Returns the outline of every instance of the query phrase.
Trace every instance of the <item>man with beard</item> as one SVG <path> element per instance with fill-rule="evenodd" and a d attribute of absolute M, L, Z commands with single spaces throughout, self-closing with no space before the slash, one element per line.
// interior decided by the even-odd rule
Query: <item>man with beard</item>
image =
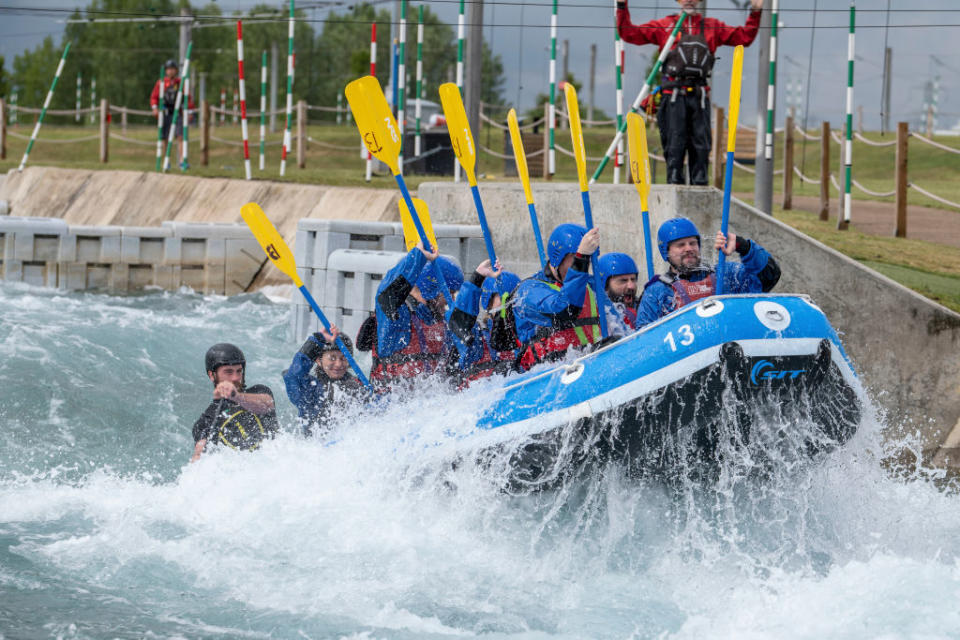
<path fill-rule="evenodd" d="M 604 254 L 598 259 L 598 266 L 604 285 L 606 297 L 612 304 L 628 330 L 636 329 L 638 269 L 636 264 L 632 257 L 623 253 L 612 252 Z"/>
<path fill-rule="evenodd" d="M 205 356 L 206 373 L 213 384 L 213 400 L 193 426 L 195 445 L 191 463 L 199 458 L 208 444 L 224 445 L 237 450 L 255 450 L 265 440 L 273 437 L 278 430 L 273 394 L 269 387 L 262 385 L 255 385 L 248 388 L 245 384 L 245 356 L 239 348 L 229 343 L 220 343 L 210 347 Z"/>
<path fill-rule="evenodd" d="M 457 354 L 445 321 L 446 301 L 442 293 L 442 283 L 436 278 L 436 269 L 427 266 L 430 261 L 437 265 L 450 292 L 455 295 L 465 279 L 460 268 L 451 258 L 440 256 L 436 247 L 429 253 L 420 245 L 409 252 L 397 265 L 387 272 L 378 288 L 375 313 L 375 333 L 369 319 L 361 328 L 357 340 L 358 348 L 363 350 L 372 349 L 373 365 L 370 375 L 372 383 L 385 387 L 390 387 L 419 376 L 443 370 L 449 366 L 456 367 Z"/>
<path fill-rule="evenodd" d="M 686 218 L 674 218 L 663 223 L 658 230 L 658 247 L 663 259 L 670 263 L 666 273 L 654 277 L 645 286 L 637 315 L 638 328 L 648 324 L 692 302 L 716 294 L 716 277 L 714 268 L 701 261 L 700 233 L 694 223 Z M 735 250 L 740 256 L 740 263 L 728 262 L 724 270 L 723 293 L 728 294 L 769 292 L 779 280 L 781 273 L 779 266 L 772 256 L 757 243 L 732 233 L 726 238 L 719 230 L 716 234 L 714 248 L 730 257 Z"/>

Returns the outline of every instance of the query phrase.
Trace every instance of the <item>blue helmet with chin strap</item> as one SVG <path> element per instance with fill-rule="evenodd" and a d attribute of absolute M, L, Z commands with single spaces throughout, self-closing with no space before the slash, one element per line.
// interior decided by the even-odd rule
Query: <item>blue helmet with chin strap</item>
<path fill-rule="evenodd" d="M 463 284 L 464 278 L 462 270 L 453 260 L 445 256 L 438 256 L 434 262 L 438 266 L 451 293 L 455 294 Z M 436 277 L 436 270 L 428 264 L 423 268 L 416 284 L 425 300 L 430 300 L 442 294 L 441 284 Z"/>
<path fill-rule="evenodd" d="M 480 300 L 480 307 L 486 309 L 493 295 L 498 293 L 502 290 L 505 294 L 513 292 L 520 282 L 520 278 L 516 274 L 507 271 L 503 271 L 500 276 L 501 287 L 498 289 L 496 278 L 486 277 L 482 284 Z"/>
<path fill-rule="evenodd" d="M 696 226 L 690 219 L 683 217 L 679 217 L 670 219 L 661 224 L 658 230 L 658 247 L 661 255 L 664 260 L 668 260 L 668 250 L 671 242 L 685 238 L 692 237 L 697 237 L 698 244 L 702 244 L 700 233 Z"/>
<path fill-rule="evenodd" d="M 609 277 L 617 275 L 640 274 L 635 261 L 632 257 L 624 253 L 613 252 L 604 254 L 598 259 L 598 269 L 602 279 L 602 283 L 605 289 Z"/>
<path fill-rule="evenodd" d="M 567 254 L 576 253 L 583 236 L 589 231 L 583 226 L 570 223 L 564 223 L 554 229 L 549 238 L 547 251 L 548 251 L 549 264 L 557 269 Z"/>

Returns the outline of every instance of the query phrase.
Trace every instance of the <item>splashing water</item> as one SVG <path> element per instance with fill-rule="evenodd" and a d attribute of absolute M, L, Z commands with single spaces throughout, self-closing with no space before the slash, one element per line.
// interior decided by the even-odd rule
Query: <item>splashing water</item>
<path fill-rule="evenodd" d="M 552 491 L 518 497 L 501 492 L 500 467 L 444 463 L 455 454 L 445 433 L 469 429 L 490 392 L 461 395 L 429 388 L 418 398 L 339 418 L 333 447 L 294 436 L 295 410 L 285 401 L 280 373 L 298 346 L 287 339 L 287 308 L 259 296 L 212 298 L 183 293 L 120 298 L 3 285 L 0 293 L 0 637 L 311 638 L 433 638 L 462 635 L 527 638 L 696 638 L 949 637 L 960 628 L 960 497 L 938 488 L 923 468 L 893 478 L 882 466 L 881 420 L 869 410 L 856 438 L 815 465 L 784 465 L 771 474 L 750 474 L 744 461 L 723 468 L 715 483 L 672 486 L 626 478 L 615 468 L 595 469 Z M 211 397 L 201 362 L 206 347 L 223 339 L 238 343 L 248 355 L 248 381 L 272 386 L 287 433 L 252 455 L 225 451 L 186 465 L 193 445 L 189 428 Z"/>

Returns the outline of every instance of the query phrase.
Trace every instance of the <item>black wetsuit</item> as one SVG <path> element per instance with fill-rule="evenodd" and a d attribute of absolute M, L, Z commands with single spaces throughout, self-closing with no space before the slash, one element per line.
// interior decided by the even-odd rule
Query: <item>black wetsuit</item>
<path fill-rule="evenodd" d="M 214 399 L 195 423 L 192 430 L 195 443 L 205 439 L 208 444 L 225 445 L 231 448 L 243 450 L 257 449 L 264 440 L 273 438 L 279 429 L 275 409 L 262 414 L 254 414 L 230 399 Z M 264 385 L 255 385 L 245 389 L 243 393 L 273 395 L 271 389 Z"/>

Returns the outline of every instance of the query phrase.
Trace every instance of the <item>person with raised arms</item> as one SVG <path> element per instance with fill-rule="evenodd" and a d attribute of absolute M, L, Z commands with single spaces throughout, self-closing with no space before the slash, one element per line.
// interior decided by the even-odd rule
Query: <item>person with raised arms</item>
<path fill-rule="evenodd" d="M 272 391 L 265 385 L 246 386 L 245 376 L 246 362 L 243 352 L 233 344 L 219 343 L 211 347 L 205 354 L 205 369 L 208 377 L 213 384 L 213 400 L 193 426 L 194 451 L 190 461 L 195 462 L 202 454 L 208 445 L 224 445 L 232 449 L 248 451 L 258 449 L 264 440 L 273 438 L 279 430 Z"/>
<path fill-rule="evenodd" d="M 449 291 L 456 294 L 463 282 L 463 274 L 459 266 L 449 258 L 439 255 L 436 246 L 428 253 L 421 243 L 409 251 L 395 266 L 386 273 L 377 290 L 375 315 L 364 322 L 358 334 L 357 345 L 360 350 L 372 350 L 373 366 L 370 374 L 371 382 L 383 388 L 388 388 L 420 376 L 437 372 L 448 375 L 455 366 L 456 351 L 445 321 L 446 303 L 436 269 L 425 268 L 430 262 L 435 262 Z"/>
<path fill-rule="evenodd" d="M 589 283 L 590 256 L 598 250 L 600 242 L 599 230 L 595 228 L 588 230 L 582 225 L 567 223 L 558 226 L 550 235 L 547 248 L 548 263 L 544 269 L 519 284 L 514 295 L 513 311 L 520 348 L 518 367 L 525 371 L 538 363 L 562 359 L 570 348 L 583 347 L 600 341 L 601 337 L 596 295 Z"/>
<path fill-rule="evenodd" d="M 290 366 L 283 374 L 287 395 L 291 402 L 297 407 L 302 431 L 308 438 L 316 433 L 323 436 L 328 430 L 332 412 L 363 400 L 363 384 L 350 371 L 349 362 L 335 342 L 339 335 L 349 353 L 353 353 L 352 343 L 347 336 L 341 335 L 337 326 L 333 324 L 329 332 L 322 329 L 308 337 L 301 348 L 294 356 Z"/>
<path fill-rule="evenodd" d="M 465 384 L 495 374 L 505 374 L 513 371 L 517 345 L 515 332 L 512 327 L 512 316 L 507 315 L 507 302 L 520 281 L 518 276 L 501 268 L 498 261 L 496 268 L 491 267 L 488 258 L 478 266 L 470 280 L 465 281 L 457 295 L 454 306 L 448 313 L 448 323 L 460 356 L 458 364 Z"/>
<path fill-rule="evenodd" d="M 661 256 L 670 265 L 665 273 L 653 277 L 645 286 L 637 315 L 638 328 L 650 323 L 692 302 L 715 294 L 717 281 L 715 268 L 703 262 L 701 255 L 701 235 L 695 224 L 687 218 L 674 218 L 664 222 L 658 229 L 658 246 Z M 737 251 L 741 261 L 727 264 L 723 272 L 723 294 L 768 293 L 778 282 L 781 274 L 780 267 L 774 258 L 757 243 L 732 233 L 727 238 L 718 230 L 713 247 L 728 257 Z"/>

